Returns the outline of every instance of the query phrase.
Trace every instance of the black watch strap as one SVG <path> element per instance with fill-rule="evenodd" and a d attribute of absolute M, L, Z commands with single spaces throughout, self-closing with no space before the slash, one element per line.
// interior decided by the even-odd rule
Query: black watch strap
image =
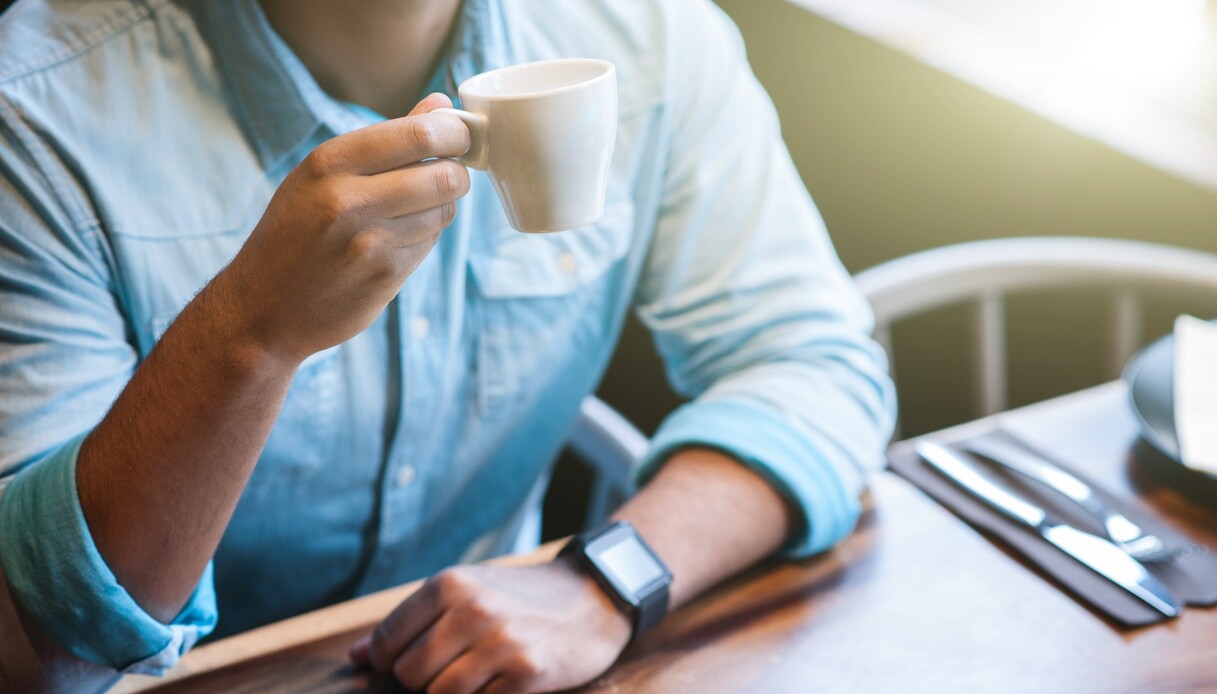
<path fill-rule="evenodd" d="M 582 568 L 587 571 L 618 608 L 632 620 L 632 639 L 654 626 L 665 616 L 668 610 L 671 573 L 655 552 L 651 549 L 627 520 L 606 523 L 590 531 L 576 535 L 561 551 L 560 556 L 574 556 Z"/>
<path fill-rule="evenodd" d="M 668 612 L 670 593 L 669 589 L 670 581 L 663 584 L 661 588 L 651 592 L 641 598 L 639 607 L 634 616 L 632 638 L 636 638 L 640 634 L 655 626 Z"/>

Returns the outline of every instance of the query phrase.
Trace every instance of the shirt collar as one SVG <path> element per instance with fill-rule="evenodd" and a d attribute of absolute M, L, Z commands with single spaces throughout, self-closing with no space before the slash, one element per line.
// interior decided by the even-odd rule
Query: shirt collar
<path fill-rule="evenodd" d="M 256 0 L 196 2 L 200 27 L 214 52 L 221 71 L 232 92 L 241 122 L 264 168 L 270 170 L 323 128 L 334 134 L 347 132 L 368 123 L 368 110 L 355 108 L 326 94 L 298 58 L 270 26 Z M 464 0 L 451 39 L 427 90 L 444 92 L 456 100 L 456 86 L 475 74 L 516 62 L 510 32 L 499 0 Z"/>

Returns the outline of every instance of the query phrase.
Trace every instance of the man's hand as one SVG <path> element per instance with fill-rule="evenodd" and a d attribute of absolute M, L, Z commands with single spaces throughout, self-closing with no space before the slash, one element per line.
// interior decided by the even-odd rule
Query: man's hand
<path fill-rule="evenodd" d="M 264 215 L 231 265 L 216 280 L 224 284 L 226 304 L 232 307 L 235 334 L 252 336 L 253 344 L 289 361 L 298 361 L 322 349 L 344 342 L 371 324 L 433 247 L 442 231 L 456 215 L 455 201 L 469 191 L 469 174 L 463 165 L 454 159 L 469 148 L 469 131 L 455 116 L 429 113 L 452 104 L 446 96 L 432 93 L 405 117 L 380 123 L 334 138 L 318 146 L 284 181 L 274 195 Z"/>
<path fill-rule="evenodd" d="M 474 565 L 451 568 L 429 579 L 419 591 L 399 605 L 371 634 L 351 648 L 351 659 L 383 673 L 391 673 L 406 687 L 435 694 L 538 692 L 565 689 L 586 683 L 610 667 L 628 642 L 632 626 L 597 585 L 565 557 L 542 566 L 520 568 Z"/>
<path fill-rule="evenodd" d="M 574 558 L 562 557 L 546 565 L 524 568 L 471 565 L 449 569 L 428 580 L 420 590 L 396 608 L 371 634 L 351 648 L 353 661 L 393 675 L 407 687 L 435 694 L 464 693 L 544 692 L 584 685 L 610 667 L 628 642 L 632 627 L 599 586 L 576 566 Z M 780 494 L 759 475 L 723 453 L 709 449 L 689 448 L 676 452 L 653 480 L 612 517 L 630 520 L 671 569 L 670 606 L 674 610 L 719 581 L 771 554 L 790 533 L 791 515 Z M 689 538 L 715 538 L 710 543 Z"/>

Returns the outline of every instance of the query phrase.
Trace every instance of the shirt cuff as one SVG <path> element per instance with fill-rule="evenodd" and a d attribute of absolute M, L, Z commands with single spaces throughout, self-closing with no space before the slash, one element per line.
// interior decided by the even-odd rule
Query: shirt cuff
<path fill-rule="evenodd" d="M 82 659 L 122 671 L 157 675 L 173 665 L 195 642 L 213 629 L 218 617 L 210 562 L 190 599 L 170 625 L 163 624 L 144 611 L 120 585 L 96 548 L 81 509 L 76 484 L 76 464 L 83 434 L 40 461 L 25 467 L 11 480 L 0 499 L 0 559 L 14 596 L 48 638 Z"/>
<path fill-rule="evenodd" d="M 652 440 L 650 449 L 635 471 L 635 480 L 640 486 L 653 476 L 678 449 L 697 446 L 717 449 L 737 459 L 759 474 L 777 490 L 796 514 L 795 529 L 779 553 L 792 558 L 806 557 L 831 547 L 847 535 L 855 526 L 861 510 L 858 495 L 847 488 L 838 472 L 808 438 L 775 414 L 751 405 L 721 401 L 694 402 L 678 409 L 666 419 Z"/>

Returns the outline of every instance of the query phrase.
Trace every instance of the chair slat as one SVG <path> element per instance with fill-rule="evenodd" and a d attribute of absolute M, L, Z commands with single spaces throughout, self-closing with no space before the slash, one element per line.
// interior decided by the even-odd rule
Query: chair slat
<path fill-rule="evenodd" d="M 1140 296 L 1133 289 L 1122 289 L 1114 295 L 1112 305 L 1112 331 L 1107 376 L 1111 378 L 1118 377 L 1126 364 L 1140 344 L 1142 333 L 1142 316 Z"/>
<path fill-rule="evenodd" d="M 893 344 L 891 335 L 890 324 L 884 321 L 877 321 L 873 333 L 873 337 L 887 355 L 888 373 L 894 382 L 896 378 L 896 374 Z M 902 439 L 901 426 L 902 413 L 898 408 L 893 428 L 893 432 L 889 440 L 894 442 Z"/>
<path fill-rule="evenodd" d="M 1007 402 L 1005 323 L 1005 311 L 1004 298 L 1000 293 L 990 292 L 982 296 L 977 305 L 975 345 L 975 355 L 977 371 L 975 383 L 977 405 L 982 415 L 989 415 L 1005 410 Z"/>

